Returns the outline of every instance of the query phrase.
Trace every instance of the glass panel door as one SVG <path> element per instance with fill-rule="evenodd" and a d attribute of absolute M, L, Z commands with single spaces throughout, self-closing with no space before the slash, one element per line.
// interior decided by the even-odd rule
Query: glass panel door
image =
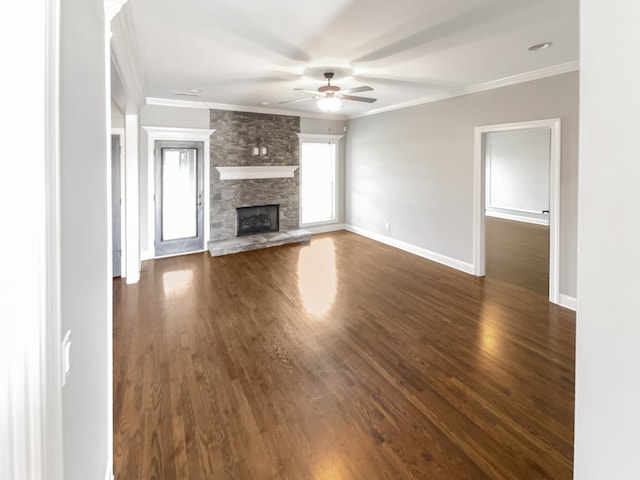
<path fill-rule="evenodd" d="M 203 249 L 203 185 L 202 170 L 203 164 L 202 151 L 202 142 L 156 142 L 156 232 L 155 245 L 156 255 L 186 253 Z"/>
<path fill-rule="evenodd" d="M 194 207 L 197 202 L 197 149 L 193 148 L 176 149 L 170 148 L 164 148 L 162 154 L 162 240 L 171 240 L 197 236 L 197 216 Z"/>

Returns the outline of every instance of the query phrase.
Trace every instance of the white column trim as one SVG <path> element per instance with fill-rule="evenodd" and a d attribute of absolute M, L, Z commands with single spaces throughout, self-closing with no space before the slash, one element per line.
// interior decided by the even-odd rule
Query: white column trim
<path fill-rule="evenodd" d="M 143 71 L 141 64 L 134 25 L 130 5 L 125 5 L 126 1 L 118 0 L 105 0 L 115 5 L 107 15 L 114 11 L 120 3 L 121 5 L 111 21 L 111 30 L 113 34 L 110 44 L 110 57 L 114 67 L 127 93 L 127 102 L 137 110 L 145 104 L 145 87 Z"/>
<path fill-rule="evenodd" d="M 126 284 L 138 283 L 140 277 L 139 208 L 139 156 L 138 152 L 139 132 L 139 120 L 137 114 L 125 114 L 125 208 L 125 219 L 126 240 L 124 246 L 126 250 Z"/>
<path fill-rule="evenodd" d="M 119 12 L 128 0 L 104 0 L 105 18 L 108 25 Z"/>

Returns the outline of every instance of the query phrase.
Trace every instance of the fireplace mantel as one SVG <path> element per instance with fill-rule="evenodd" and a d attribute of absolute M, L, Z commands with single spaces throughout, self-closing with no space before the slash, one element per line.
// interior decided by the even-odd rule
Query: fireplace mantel
<path fill-rule="evenodd" d="M 262 179 L 271 178 L 293 178 L 295 170 L 299 167 L 296 165 L 288 165 L 284 166 L 241 166 L 219 167 L 215 167 L 220 173 L 220 180 Z"/>

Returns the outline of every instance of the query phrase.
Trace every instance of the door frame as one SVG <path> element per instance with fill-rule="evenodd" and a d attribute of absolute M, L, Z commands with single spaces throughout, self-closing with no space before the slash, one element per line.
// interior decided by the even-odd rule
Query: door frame
<path fill-rule="evenodd" d="M 475 276 L 484 276 L 486 265 L 485 230 L 485 203 L 486 181 L 485 174 L 486 170 L 485 151 L 485 135 L 489 133 L 510 131 L 537 128 L 549 128 L 551 132 L 550 142 L 549 211 L 549 301 L 558 305 L 560 301 L 559 286 L 559 255 L 560 233 L 560 182 L 561 160 L 561 118 L 556 118 L 540 120 L 482 126 L 475 127 L 474 140 L 474 218 L 473 235 L 474 239 L 473 260 L 473 271 Z"/>
<path fill-rule="evenodd" d="M 202 141 L 155 141 L 155 172 L 156 178 L 155 189 L 155 249 L 156 257 L 173 256 L 196 252 L 205 250 L 204 232 L 204 146 Z M 165 150 L 181 151 L 196 150 L 195 160 L 196 200 L 195 206 L 196 220 L 196 233 L 194 237 L 176 238 L 165 241 L 162 237 L 163 227 L 162 223 L 164 208 L 164 174 L 163 163 Z"/>
<path fill-rule="evenodd" d="M 120 197 L 121 201 L 120 216 L 120 238 L 121 252 L 120 271 L 121 273 L 120 278 L 127 278 L 126 271 L 126 220 L 126 194 L 125 181 L 126 177 L 125 166 L 125 128 L 111 128 L 110 133 L 112 138 L 114 136 L 119 136 L 120 154 L 119 160 L 120 174 Z"/>
<path fill-rule="evenodd" d="M 335 224 L 339 221 L 340 216 L 339 207 L 341 200 L 341 191 L 339 187 L 342 183 L 342 179 L 340 176 L 340 141 L 345 135 L 329 134 L 318 134 L 298 133 L 299 141 L 299 155 L 300 175 L 299 196 L 300 200 L 299 205 L 299 225 L 304 228 L 311 227 Z M 319 222 L 307 223 L 302 222 L 302 143 L 328 143 L 335 146 L 334 185 L 334 219 Z"/>
<path fill-rule="evenodd" d="M 150 126 L 141 126 L 147 135 L 147 222 L 148 242 L 142 260 L 156 258 L 155 241 L 156 224 L 155 219 L 155 160 L 154 149 L 156 141 L 195 141 L 204 142 L 203 149 L 203 161 L 204 203 L 203 207 L 204 215 L 204 249 L 206 249 L 210 238 L 210 136 L 216 131 L 212 129 L 204 129 Z"/>

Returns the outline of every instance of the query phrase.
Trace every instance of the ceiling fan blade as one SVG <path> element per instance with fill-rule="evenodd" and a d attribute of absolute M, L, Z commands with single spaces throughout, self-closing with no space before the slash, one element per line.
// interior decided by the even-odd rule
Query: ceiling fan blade
<path fill-rule="evenodd" d="M 378 99 L 365 97 L 346 95 L 341 95 L 342 98 L 348 100 L 370 103 L 374 102 Z"/>
<path fill-rule="evenodd" d="M 294 88 L 294 90 L 299 91 L 301 91 L 317 95 L 321 94 L 321 92 L 319 92 L 316 90 L 311 90 L 299 88 Z"/>
<path fill-rule="evenodd" d="M 307 98 L 296 99 L 285 101 L 279 102 L 279 104 L 285 104 L 299 102 L 303 101 L 312 100 L 319 97 L 305 97 Z"/>
<path fill-rule="evenodd" d="M 344 90 L 341 90 L 340 93 L 347 94 L 363 92 L 368 91 L 372 91 L 373 89 L 372 87 L 366 86 L 360 86 L 362 87 L 357 87 Z"/>

